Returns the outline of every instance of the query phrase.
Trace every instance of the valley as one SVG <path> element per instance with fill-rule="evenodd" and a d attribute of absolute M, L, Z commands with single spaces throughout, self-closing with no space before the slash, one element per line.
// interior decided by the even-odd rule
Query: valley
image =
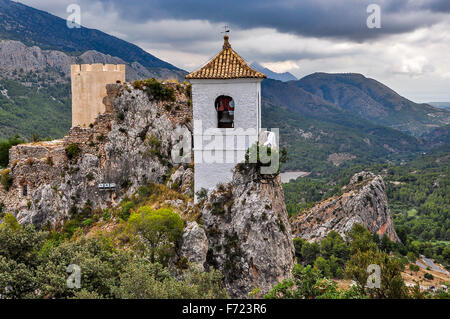
<path fill-rule="evenodd" d="M 173 159 L 172 149 L 184 139 L 179 128 L 192 135 L 195 103 L 216 99 L 206 95 L 194 100 L 193 84 L 212 80 L 210 89 L 226 92 L 220 81 L 232 81 L 225 76 L 216 82 L 203 73 L 204 78 L 184 79 L 188 72 L 128 42 L 98 30 L 87 28 L 67 29 L 65 20 L 17 2 L 0 0 L 0 290 L 6 292 L 8 298 L 100 299 L 123 298 L 189 298 L 348 299 L 449 298 L 450 274 L 450 104 L 446 102 L 417 103 L 402 96 L 383 83 L 359 73 L 314 73 L 298 78 L 289 72 L 275 72 L 254 61 L 249 68 L 235 56 L 233 67 L 240 63 L 240 70 L 213 69 L 215 76 L 224 70 L 252 74 L 235 82 L 238 103 L 226 110 L 235 119 L 241 106 L 250 114 L 258 107 L 258 127 L 280 129 L 280 151 L 264 145 L 276 155 L 287 149 L 287 160 L 278 160 L 281 171 L 264 177 L 259 170 L 263 165 L 258 157 L 256 163 L 239 163 L 231 171 L 231 180 L 219 183 L 211 190 L 195 188 L 195 162 L 193 156 L 181 164 Z M 70 64 L 125 64 L 127 80 L 109 84 L 103 102 L 109 110 L 84 127 L 72 126 L 72 100 Z M 87 271 L 81 290 L 70 290 L 65 287 L 66 265 L 76 261 Z M 367 267 L 372 264 L 380 265 L 382 288 L 367 288 Z M 262 101 L 252 104 L 242 82 L 261 80 L 261 90 L 253 92 Z M 221 61 L 233 54 L 225 34 Z M 103 184 L 115 186 L 104 190 Z"/>

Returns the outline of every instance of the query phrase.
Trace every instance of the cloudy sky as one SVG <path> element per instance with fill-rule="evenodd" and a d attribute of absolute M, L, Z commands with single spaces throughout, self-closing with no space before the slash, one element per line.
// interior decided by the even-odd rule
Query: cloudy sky
<path fill-rule="evenodd" d="M 81 22 L 84 26 L 98 29 L 133 43 L 162 59 L 188 71 L 192 71 L 201 66 L 221 49 L 223 25 L 229 25 L 231 29 L 230 41 L 234 49 L 249 62 L 256 61 L 273 70 L 280 72 L 289 71 L 299 78 L 315 72 L 357 72 L 376 79 L 391 87 L 399 93 L 417 102 L 450 101 L 450 0 L 244 0 L 217 1 L 213 0 L 126 0 L 19 0 L 24 4 L 43 10 L 64 18 L 68 18 L 67 5 L 74 3 L 79 4 L 81 9 Z M 370 4 L 380 5 L 381 28 L 368 28 L 366 22 L 371 13 L 366 10 Z"/>

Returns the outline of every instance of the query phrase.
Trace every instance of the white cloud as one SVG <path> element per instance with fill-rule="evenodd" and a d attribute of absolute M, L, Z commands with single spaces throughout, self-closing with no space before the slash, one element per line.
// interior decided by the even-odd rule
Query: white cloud
<path fill-rule="evenodd" d="M 300 69 L 300 66 L 298 62 L 287 60 L 288 61 L 276 62 L 272 62 L 263 63 L 263 66 L 270 69 L 270 70 L 281 73 L 288 71 L 292 71 L 295 70 Z"/>

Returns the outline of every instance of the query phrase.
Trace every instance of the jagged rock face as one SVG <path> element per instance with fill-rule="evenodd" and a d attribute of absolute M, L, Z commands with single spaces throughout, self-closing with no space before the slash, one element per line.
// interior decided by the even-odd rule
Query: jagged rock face
<path fill-rule="evenodd" d="M 294 257 L 294 251 L 290 227 L 284 201 L 284 197 L 279 176 L 272 180 L 263 181 L 253 167 L 246 167 L 242 172 L 235 171 L 232 182 L 226 186 L 220 187 L 205 200 L 202 211 L 202 218 L 208 241 L 208 252 L 206 265 L 215 267 L 221 270 L 225 277 L 225 284 L 230 296 L 238 298 L 247 298 L 253 288 L 258 288 L 265 294 L 272 286 L 282 279 L 289 276 L 293 265 Z"/>
<path fill-rule="evenodd" d="M 167 182 L 166 186 L 172 189 L 177 189 L 184 194 L 193 196 L 193 190 L 194 176 L 194 172 L 192 168 L 185 168 L 181 165 L 170 177 Z"/>
<path fill-rule="evenodd" d="M 204 263 L 206 262 L 206 258 L 208 249 L 208 240 L 205 233 L 204 229 L 197 224 L 197 222 L 188 222 L 184 230 L 182 238 L 182 244 L 180 250 L 180 256 L 185 257 L 193 264 L 197 266 L 199 269 L 204 270 Z"/>
<path fill-rule="evenodd" d="M 309 241 L 315 241 L 323 239 L 332 229 L 345 238 L 347 233 L 351 230 L 354 224 L 361 224 L 367 228 L 370 232 L 375 232 L 381 235 L 386 234 L 392 241 L 400 241 L 395 231 L 385 191 L 385 184 L 381 176 L 376 176 L 369 172 L 361 172 L 353 176 L 349 185 L 345 188 L 345 193 L 340 196 L 328 199 L 320 203 L 305 213 L 297 217 L 292 220 L 293 232 L 296 237 L 301 237 Z"/>
<path fill-rule="evenodd" d="M 172 145 L 179 142 L 178 128 L 186 127 L 183 121 L 189 113 L 188 99 L 184 92 L 176 91 L 176 100 L 171 111 L 167 111 L 165 107 L 166 102 L 157 101 L 142 90 L 134 89 L 128 84 L 107 85 L 108 96 L 104 101 L 110 113 L 101 114 L 91 128 L 74 127 L 63 140 L 21 145 L 12 148 L 9 169 L 14 182 L 9 192 L 0 186 L 0 201 L 4 206 L 3 211 L 13 213 L 21 224 L 32 223 L 37 225 L 58 224 L 69 218 L 74 212 L 88 205 L 93 209 L 113 206 L 125 196 L 130 195 L 140 186 L 149 182 L 164 183 L 172 167 L 180 165 L 173 162 L 171 155 Z M 192 174 L 192 169 L 185 164 L 184 168 L 180 170 L 179 179 L 188 181 Z M 98 190 L 99 183 L 116 183 L 116 191 Z M 78 150 L 70 159 L 66 150 L 69 145 L 77 145 Z"/>
<path fill-rule="evenodd" d="M 170 70 L 163 68 L 155 68 L 149 69 L 137 62 L 127 63 L 123 59 L 106 54 L 93 50 L 86 51 L 78 57 L 69 55 L 63 52 L 54 50 L 43 50 L 36 46 L 29 47 L 21 42 L 12 40 L 0 40 L 0 68 L 7 70 L 23 70 L 26 72 L 31 71 L 44 70 L 49 67 L 53 68 L 63 73 L 65 77 L 70 77 L 70 65 L 79 63 L 91 64 L 95 63 L 112 64 L 126 64 L 126 77 L 128 81 L 145 78 L 151 78 L 151 77 L 164 79 L 171 78 L 183 78 L 183 71 Z"/>
<path fill-rule="evenodd" d="M 60 70 L 66 74 L 70 74 L 70 64 L 75 62 L 75 58 L 71 57 L 60 51 L 48 50 L 41 50 L 38 46 L 28 47 L 19 41 L 5 40 L 0 40 L 0 68 L 20 70 L 29 71 L 41 70 L 49 66 Z"/>

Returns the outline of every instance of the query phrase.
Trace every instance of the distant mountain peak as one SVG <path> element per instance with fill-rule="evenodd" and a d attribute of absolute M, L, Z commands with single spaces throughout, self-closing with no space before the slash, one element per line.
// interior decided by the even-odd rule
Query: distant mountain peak
<path fill-rule="evenodd" d="M 321 98 L 330 103 L 337 105 L 350 112 L 380 125 L 384 125 L 410 134 L 415 136 L 419 136 L 431 130 L 435 127 L 449 124 L 450 120 L 450 112 L 444 109 L 438 109 L 427 104 L 415 103 L 400 95 L 389 87 L 378 81 L 358 73 L 327 73 L 321 72 L 308 75 L 293 83 L 298 87 Z"/>
<path fill-rule="evenodd" d="M 267 75 L 267 77 L 273 79 L 285 82 L 290 81 L 294 81 L 298 79 L 294 76 L 294 75 L 289 72 L 278 73 L 264 67 L 258 63 L 257 62 L 253 62 L 250 66 L 254 69 Z"/>
<path fill-rule="evenodd" d="M 186 73 L 183 70 L 150 54 L 139 47 L 133 44 L 110 35 L 98 30 L 84 27 L 71 29 L 67 28 L 65 20 L 46 12 L 15 2 L 7 0 L 0 0 L 0 39 L 12 40 L 16 40 L 21 42 L 28 46 L 37 46 L 44 50 L 55 50 L 64 52 L 73 55 L 78 55 L 86 51 L 93 50 L 113 57 L 117 57 L 129 63 L 137 62 L 148 68 L 162 68 L 179 72 Z"/>

